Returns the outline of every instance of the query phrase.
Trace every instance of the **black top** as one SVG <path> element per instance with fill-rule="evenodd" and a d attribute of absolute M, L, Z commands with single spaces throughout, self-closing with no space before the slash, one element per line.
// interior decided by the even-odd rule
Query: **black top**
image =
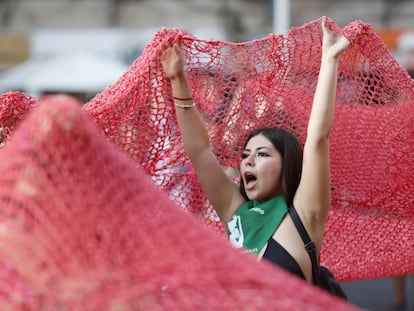
<path fill-rule="evenodd" d="M 287 250 L 283 247 L 275 240 L 271 237 L 268 242 L 263 258 L 275 264 L 289 272 L 293 274 L 306 281 L 306 278 L 302 270 L 299 265 L 296 261 Z"/>

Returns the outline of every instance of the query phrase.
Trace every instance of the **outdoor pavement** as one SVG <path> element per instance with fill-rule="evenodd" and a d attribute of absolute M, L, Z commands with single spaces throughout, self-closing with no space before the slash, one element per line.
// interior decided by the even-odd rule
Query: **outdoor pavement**
<path fill-rule="evenodd" d="M 384 278 L 382 279 L 367 280 L 363 281 L 347 282 L 342 283 L 343 288 L 347 294 L 348 298 L 348 302 L 364 310 L 377 311 L 382 311 L 387 310 L 387 306 L 389 306 L 393 298 L 393 278 Z M 405 281 L 407 302 L 406 307 L 403 311 L 414 311 L 414 276 L 412 277 L 407 277 Z"/>

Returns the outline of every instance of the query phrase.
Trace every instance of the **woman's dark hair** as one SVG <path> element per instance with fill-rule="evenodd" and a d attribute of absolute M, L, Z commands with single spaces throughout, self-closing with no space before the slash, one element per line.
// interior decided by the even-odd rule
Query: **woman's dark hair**
<path fill-rule="evenodd" d="M 282 169 L 280 178 L 281 186 L 281 191 L 289 208 L 293 203 L 293 198 L 299 185 L 302 170 L 303 154 L 303 149 L 297 138 L 289 132 L 280 128 L 275 128 L 265 127 L 263 128 L 258 128 L 250 133 L 243 148 L 244 149 L 251 138 L 261 134 L 269 140 L 280 154 L 282 158 Z M 244 187 L 244 185 L 241 178 L 240 183 L 240 193 L 248 200 Z"/>

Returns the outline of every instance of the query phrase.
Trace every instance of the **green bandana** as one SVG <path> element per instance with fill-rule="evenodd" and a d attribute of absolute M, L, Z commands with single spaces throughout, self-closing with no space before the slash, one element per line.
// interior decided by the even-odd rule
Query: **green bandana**
<path fill-rule="evenodd" d="M 228 236 L 233 245 L 238 248 L 243 247 L 249 252 L 259 253 L 269 239 L 275 232 L 288 210 L 287 205 L 282 195 L 279 195 L 263 203 L 254 200 L 245 202 L 236 212 L 228 223 Z"/>

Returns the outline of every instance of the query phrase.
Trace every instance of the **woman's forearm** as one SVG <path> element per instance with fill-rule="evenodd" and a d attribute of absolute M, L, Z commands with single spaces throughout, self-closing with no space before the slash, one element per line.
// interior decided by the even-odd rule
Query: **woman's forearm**
<path fill-rule="evenodd" d="M 177 120 L 183 141 L 185 150 L 191 160 L 195 160 L 199 154 L 209 147 L 210 145 L 207 131 L 203 121 L 195 106 L 192 107 L 194 100 L 182 100 L 174 99 Z M 192 93 L 184 73 L 176 77 L 171 82 L 173 97 L 185 99 L 192 98 Z"/>
<path fill-rule="evenodd" d="M 314 96 L 311 113 L 308 126 L 308 132 L 307 134 L 308 138 L 318 140 L 328 138 L 332 126 L 334 115 L 334 109 L 336 98 L 337 81 L 338 59 L 331 57 L 322 57 L 319 76 Z"/>

